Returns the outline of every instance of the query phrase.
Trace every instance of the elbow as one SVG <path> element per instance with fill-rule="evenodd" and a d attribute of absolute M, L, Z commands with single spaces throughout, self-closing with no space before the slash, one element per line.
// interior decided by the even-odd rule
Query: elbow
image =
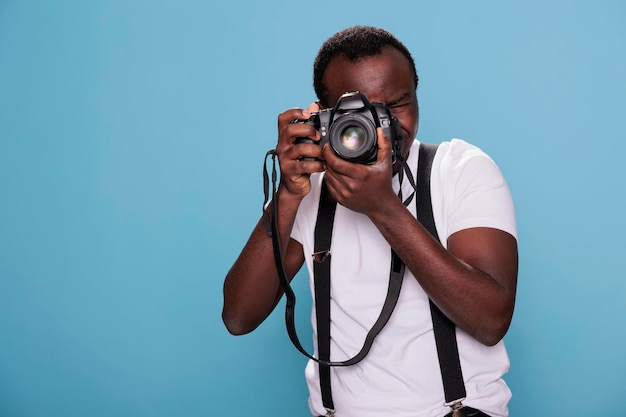
<path fill-rule="evenodd" d="M 238 336 L 243 335 L 249 333 L 246 329 L 241 326 L 239 326 L 235 323 L 229 321 L 223 320 L 225 326 L 227 330 L 230 334 L 234 336 Z"/>
<path fill-rule="evenodd" d="M 498 309 L 494 309 L 489 312 L 487 316 L 483 316 L 482 324 L 475 328 L 474 337 L 481 343 L 489 347 L 496 345 L 504 338 L 510 327 L 514 313 L 515 301 L 514 296 L 507 301 L 499 305 Z"/>
<path fill-rule="evenodd" d="M 253 331 L 258 325 L 250 325 L 244 320 L 238 317 L 234 316 L 223 310 L 222 315 L 222 320 L 227 330 L 231 335 L 238 336 L 247 334 Z"/>
<path fill-rule="evenodd" d="M 228 332 L 232 335 L 237 336 L 244 335 L 251 332 L 253 330 L 251 330 L 237 322 L 238 321 L 227 320 L 223 318 L 223 321 L 226 328 Z"/>
<path fill-rule="evenodd" d="M 478 331 L 475 337 L 479 342 L 489 347 L 494 346 L 500 342 L 504 337 L 508 331 L 511 321 L 512 316 L 508 315 L 506 316 L 508 317 L 495 320 L 492 321 L 491 324 L 485 327 L 480 331 Z"/>
<path fill-rule="evenodd" d="M 476 339 L 484 345 L 489 347 L 494 346 L 500 342 L 504 337 L 507 331 L 495 331 L 491 332 L 487 332 Z"/>

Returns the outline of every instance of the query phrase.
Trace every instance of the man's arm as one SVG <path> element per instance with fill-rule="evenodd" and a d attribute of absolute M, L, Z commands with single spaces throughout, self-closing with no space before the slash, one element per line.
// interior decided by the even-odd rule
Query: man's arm
<path fill-rule="evenodd" d="M 516 239 L 505 231 L 489 228 L 472 228 L 459 231 L 449 237 L 447 250 L 433 238 L 399 201 L 394 207 L 388 206 L 384 212 L 370 213 L 370 217 L 391 245 L 413 273 L 424 290 L 445 315 L 461 328 L 485 345 L 494 345 L 503 338 L 511 322 L 515 300 L 517 277 L 518 260 Z"/>
<path fill-rule="evenodd" d="M 302 265 L 304 261 L 301 244 L 289 238 L 300 202 L 310 192 L 310 173 L 324 171 L 324 164 L 321 160 L 321 148 L 316 144 L 294 144 L 296 137 L 307 137 L 319 141 L 319 133 L 311 126 L 301 123 L 291 123 L 294 119 L 305 120 L 309 118 L 311 112 L 320 110 L 316 104 L 312 104 L 307 110 L 293 109 L 281 113 L 278 118 L 278 127 L 279 135 L 276 150 L 280 165 L 280 184 L 275 201 L 278 216 L 277 221 L 278 234 L 287 277 L 290 281 Z M 224 302 L 222 316 L 225 325 L 230 333 L 239 335 L 251 332 L 272 312 L 283 293 L 274 260 L 272 238 L 267 234 L 262 218 L 257 224 L 241 253 L 228 273 L 224 282 Z"/>
<path fill-rule="evenodd" d="M 397 197 L 391 185 L 392 171 L 389 146 L 379 131 L 379 157 L 376 163 L 370 166 L 359 166 L 342 161 L 328 152 L 323 153 L 327 163 L 326 180 L 330 191 L 340 204 L 368 216 L 409 268 L 427 294 L 448 318 L 483 344 L 492 345 L 502 339 L 510 324 L 514 308 L 517 278 L 518 259 L 516 238 L 503 231 L 486 227 L 462 230 L 449 237 L 446 249 L 418 222 Z"/>
<path fill-rule="evenodd" d="M 222 316 L 225 325 L 230 333 L 237 335 L 245 334 L 255 330 L 268 315 L 272 312 L 283 293 L 274 260 L 272 240 L 265 229 L 263 218 L 257 224 L 244 248 L 226 276 L 224 283 L 224 302 Z M 278 200 L 283 203 L 278 206 L 279 216 L 278 223 L 280 240 L 282 243 L 285 271 L 290 281 L 303 264 L 303 258 L 301 245 L 289 237 L 297 209 L 300 201 L 279 196 Z"/>

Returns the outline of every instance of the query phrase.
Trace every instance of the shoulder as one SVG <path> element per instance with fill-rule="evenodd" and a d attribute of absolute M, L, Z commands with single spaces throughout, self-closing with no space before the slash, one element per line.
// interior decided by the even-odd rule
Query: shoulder
<path fill-rule="evenodd" d="M 513 199 L 506 181 L 501 171 L 495 162 L 488 154 L 478 147 L 461 139 L 454 139 L 440 143 L 433 164 L 433 169 L 431 177 L 431 190 L 433 194 L 434 205 L 439 207 L 444 214 L 445 219 L 440 220 L 440 224 L 444 225 L 447 236 L 464 229 L 475 227 L 489 227 L 502 230 L 512 235 L 517 236 Z"/>
<path fill-rule="evenodd" d="M 493 163 L 490 157 L 480 148 L 464 140 L 455 138 L 449 141 L 441 142 L 438 147 L 437 154 L 437 158 L 440 162 L 444 162 L 458 164 L 468 163 L 473 159 L 484 159 Z"/>
<path fill-rule="evenodd" d="M 443 180 L 447 179 L 464 183 L 472 183 L 478 181 L 499 182 L 504 181 L 501 171 L 494 160 L 484 151 L 478 147 L 461 139 L 452 139 L 452 140 L 440 143 L 433 164 L 433 175 L 440 176 Z"/>
<path fill-rule="evenodd" d="M 443 168 L 450 168 L 469 163 L 474 159 L 482 159 L 489 163 L 494 163 L 492 159 L 482 150 L 478 147 L 462 139 L 455 138 L 448 141 L 444 141 L 437 144 L 437 149 L 434 162 L 434 166 L 440 166 Z M 409 156 L 409 164 L 414 161 L 417 162 L 420 144 L 427 144 L 416 139 L 412 144 Z"/>

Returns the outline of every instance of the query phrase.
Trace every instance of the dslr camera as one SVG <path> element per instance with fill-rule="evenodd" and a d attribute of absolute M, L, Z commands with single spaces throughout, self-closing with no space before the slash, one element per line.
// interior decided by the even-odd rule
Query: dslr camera
<path fill-rule="evenodd" d="M 336 155 L 349 162 L 365 164 L 373 164 L 377 158 L 377 139 L 376 128 L 381 127 L 386 138 L 392 142 L 392 154 L 394 161 L 399 151 L 402 139 L 399 121 L 393 115 L 384 103 L 370 103 L 364 95 L 358 92 L 350 92 L 342 95 L 333 108 L 324 109 L 311 115 L 308 120 L 297 120 L 293 123 L 302 123 L 310 125 L 320 132 L 321 138 L 318 143 L 321 147 L 328 143 Z M 295 143 L 317 143 L 309 138 L 297 138 Z"/>

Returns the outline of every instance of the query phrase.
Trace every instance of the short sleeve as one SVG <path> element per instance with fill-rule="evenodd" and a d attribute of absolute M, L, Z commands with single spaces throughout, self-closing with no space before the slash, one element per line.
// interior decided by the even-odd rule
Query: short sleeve
<path fill-rule="evenodd" d="M 498 166 L 487 154 L 475 146 L 458 139 L 454 139 L 441 145 L 434 162 L 437 172 L 433 171 L 433 176 L 431 183 L 433 198 L 433 207 L 437 206 L 440 209 L 435 212 L 435 219 L 440 235 L 448 237 L 454 233 L 464 229 L 476 227 L 487 227 L 501 229 L 517 238 L 517 231 L 513 200 L 508 186 Z"/>

